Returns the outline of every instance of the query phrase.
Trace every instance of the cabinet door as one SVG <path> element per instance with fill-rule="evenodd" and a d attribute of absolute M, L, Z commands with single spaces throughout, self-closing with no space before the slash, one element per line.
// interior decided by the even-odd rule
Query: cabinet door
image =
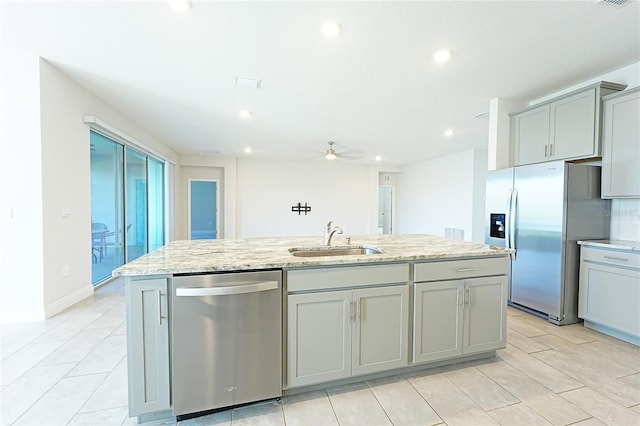
<path fill-rule="evenodd" d="M 288 295 L 288 368 L 288 386 L 294 386 L 306 385 L 349 377 L 351 373 L 351 330 L 350 315 L 351 290 L 318 293 Z"/>
<path fill-rule="evenodd" d="M 603 144 L 602 175 L 602 196 L 607 198 L 626 197 L 640 198 L 640 89 L 631 93 L 605 100 L 604 107 Z"/>
<path fill-rule="evenodd" d="M 163 278 L 142 280 L 127 280 L 126 286 L 127 310 L 127 355 L 128 371 L 129 417 L 170 409 L 169 347 L 169 323 L 167 307 L 167 300 L 168 278 Z"/>
<path fill-rule="evenodd" d="M 548 155 L 549 133 L 549 105 L 545 105 L 538 108 L 531 109 L 513 116 L 513 120 L 514 134 L 513 135 L 515 155 L 514 159 L 515 165 L 519 165 L 542 162 L 547 160 Z"/>
<path fill-rule="evenodd" d="M 353 298 L 356 308 L 353 325 L 352 366 L 352 374 L 356 375 L 369 373 L 408 366 L 408 346 L 409 292 L 407 284 L 398 286 L 353 290 Z"/>
<path fill-rule="evenodd" d="M 498 349 L 506 347 L 506 310 L 507 280 L 506 276 L 489 277 L 465 280 L 464 297 L 465 312 L 464 317 L 463 353 L 468 354 Z"/>
<path fill-rule="evenodd" d="M 583 319 L 640 337 L 640 271 L 631 269 L 621 268 L 583 261 L 581 264 L 580 275 L 579 302 L 578 316 Z"/>
<path fill-rule="evenodd" d="M 550 126 L 551 130 L 550 137 L 549 160 L 599 156 L 597 141 L 595 133 L 596 89 L 592 88 L 552 103 L 550 107 Z"/>
<path fill-rule="evenodd" d="M 414 292 L 413 357 L 413 363 L 418 363 L 454 357 L 462 354 L 463 301 L 464 280 L 459 280 L 447 281 L 421 283 L 414 284 Z"/>

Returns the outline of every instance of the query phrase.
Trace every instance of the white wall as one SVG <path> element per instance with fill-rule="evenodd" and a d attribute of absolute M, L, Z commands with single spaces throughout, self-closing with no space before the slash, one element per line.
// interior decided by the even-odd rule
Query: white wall
<path fill-rule="evenodd" d="M 444 227 L 463 229 L 465 240 L 483 242 L 484 190 L 486 178 L 487 150 L 469 150 L 405 167 L 404 172 L 399 175 L 396 195 L 397 209 L 397 231 L 402 234 L 421 233 L 444 236 Z"/>
<path fill-rule="evenodd" d="M 2 274 L 0 281 L 0 322 L 19 321 L 43 318 L 43 264 L 44 260 L 43 243 L 42 168 L 40 134 L 40 75 L 38 58 L 31 56 L 2 44 L 0 51 L 0 158 L 0 267 Z"/>
<path fill-rule="evenodd" d="M 19 51 L 13 51 L 3 47 L 3 121 L 9 125 L 3 127 L 3 158 L 13 164 L 8 176 L 9 189 L 3 191 L 3 208 L 14 209 L 14 218 L 3 221 L 3 227 L 8 226 L 12 231 L 2 234 L 3 244 L 11 248 L 10 265 L 3 269 L 2 296 L 2 322 L 40 319 L 51 316 L 93 293 L 91 282 L 91 224 L 90 187 L 89 126 L 83 122 L 83 114 L 93 114 L 173 161 L 178 157 L 174 152 L 43 60 Z M 35 297 L 24 297 L 32 291 Z M 63 276 L 64 269 L 68 270 L 68 276 Z"/>
<path fill-rule="evenodd" d="M 377 209 L 377 175 L 372 184 L 370 167 L 364 166 L 326 161 L 304 162 L 277 161 L 238 159 L 237 178 L 238 236 L 243 238 L 270 236 L 318 236 L 321 244 L 325 224 L 330 220 L 344 229 L 344 235 L 337 237 L 335 241 L 343 241 L 346 235 L 368 234 L 371 228 L 371 212 L 373 208 Z M 311 205 L 312 210 L 308 215 L 293 213 L 290 208 L 298 203 Z M 375 192 L 376 199 L 370 196 Z"/>

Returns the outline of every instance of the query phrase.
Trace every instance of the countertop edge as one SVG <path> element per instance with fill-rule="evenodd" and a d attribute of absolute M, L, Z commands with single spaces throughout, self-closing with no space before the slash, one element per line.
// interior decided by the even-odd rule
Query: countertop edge
<path fill-rule="evenodd" d="M 618 240 L 581 240 L 577 242 L 579 245 L 596 247 L 608 249 L 613 250 L 624 250 L 629 251 L 640 252 L 640 241 Z"/>
<path fill-rule="evenodd" d="M 113 270 L 112 277 L 132 277 L 208 273 L 274 269 L 299 269 L 319 267 L 342 266 L 408 262 L 413 262 L 467 259 L 480 258 L 505 257 L 509 255 L 511 250 L 500 248 L 491 249 L 491 251 L 459 253 L 427 254 L 423 255 L 404 255 L 376 257 L 369 255 L 364 256 L 358 255 L 349 256 L 308 258 L 302 263 L 294 258 L 288 261 L 263 262 L 217 266 L 201 266 L 193 268 L 146 269 L 134 270 L 130 269 L 125 271 Z"/>

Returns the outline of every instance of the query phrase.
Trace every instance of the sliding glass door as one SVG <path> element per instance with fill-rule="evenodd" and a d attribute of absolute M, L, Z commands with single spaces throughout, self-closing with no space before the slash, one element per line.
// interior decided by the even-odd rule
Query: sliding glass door
<path fill-rule="evenodd" d="M 124 157 L 123 146 L 97 133 L 91 132 L 90 155 L 91 177 L 91 200 L 92 280 L 94 284 L 111 276 L 111 271 L 124 264 L 125 255 L 124 244 L 124 199 L 123 195 Z"/>
<path fill-rule="evenodd" d="M 92 214 L 92 283 L 96 284 L 111 276 L 111 271 L 115 268 L 163 245 L 165 241 L 164 235 L 165 227 L 164 211 L 165 207 L 164 162 L 125 146 L 98 133 L 91 131 L 91 192 Z"/>

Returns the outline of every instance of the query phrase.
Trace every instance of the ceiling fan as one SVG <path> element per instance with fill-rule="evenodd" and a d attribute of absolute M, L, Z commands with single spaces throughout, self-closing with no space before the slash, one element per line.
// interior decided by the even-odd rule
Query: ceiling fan
<path fill-rule="evenodd" d="M 337 152 L 335 148 L 336 143 L 333 141 L 328 141 L 329 147 L 325 152 L 324 157 L 326 160 L 345 159 L 356 159 L 361 157 L 362 153 L 359 151 L 345 151 Z"/>

